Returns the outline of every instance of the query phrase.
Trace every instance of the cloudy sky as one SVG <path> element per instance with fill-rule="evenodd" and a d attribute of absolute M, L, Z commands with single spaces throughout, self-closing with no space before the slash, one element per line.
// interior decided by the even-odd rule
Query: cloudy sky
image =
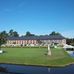
<path fill-rule="evenodd" d="M 13 29 L 19 32 L 20 35 L 25 34 L 26 31 L 30 31 L 32 33 L 39 34 L 37 35 L 44 34 L 49 34 L 53 31 L 59 32 L 63 35 L 67 37 L 74 37 L 74 0 L 0 0 L 0 31 L 7 30 L 5 31 L 10 31 L 8 30 Z"/>

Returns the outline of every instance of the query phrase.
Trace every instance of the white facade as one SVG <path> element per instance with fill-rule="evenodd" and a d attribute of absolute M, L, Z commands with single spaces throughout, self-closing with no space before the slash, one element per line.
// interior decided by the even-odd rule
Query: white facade
<path fill-rule="evenodd" d="M 50 45 L 54 43 L 55 44 L 62 45 L 66 44 L 66 39 L 61 39 L 63 40 L 39 40 L 42 42 L 40 43 L 39 44 L 37 40 L 8 40 L 6 44 L 4 45 L 9 46 L 36 46 L 40 45 L 43 46 L 47 46 L 49 43 Z"/>

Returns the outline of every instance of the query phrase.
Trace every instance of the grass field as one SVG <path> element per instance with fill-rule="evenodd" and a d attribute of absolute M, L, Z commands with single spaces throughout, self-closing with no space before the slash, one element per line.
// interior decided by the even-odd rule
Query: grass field
<path fill-rule="evenodd" d="M 47 66 L 61 66 L 74 62 L 74 58 L 72 58 L 61 48 L 55 49 L 51 49 L 52 55 L 50 56 L 45 55 L 47 54 L 47 48 L 3 48 L 1 49 L 5 51 L 5 53 L 1 54 L 0 55 L 0 63 L 6 63 L 17 64 L 32 65 Z"/>

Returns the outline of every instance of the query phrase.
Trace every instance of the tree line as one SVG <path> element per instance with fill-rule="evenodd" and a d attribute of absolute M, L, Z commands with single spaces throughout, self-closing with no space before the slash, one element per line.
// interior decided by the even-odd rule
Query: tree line
<path fill-rule="evenodd" d="M 12 28 L 8 33 L 5 31 L 0 32 L 0 36 L 1 35 L 5 37 L 19 37 L 19 33 L 18 32 L 13 30 Z M 35 36 L 35 34 L 31 34 L 28 30 L 24 36 Z"/>
<path fill-rule="evenodd" d="M 4 36 L 5 37 L 19 37 L 19 33 L 18 32 L 13 30 L 14 29 L 9 30 L 8 34 L 6 31 L 4 31 L 0 32 L 0 34 Z M 32 32 L 27 31 L 25 35 L 22 36 L 35 36 L 37 35 L 30 33 Z M 62 35 L 58 32 L 53 31 L 54 32 L 52 32 L 48 35 Z"/>
<path fill-rule="evenodd" d="M 19 37 L 19 33 L 18 32 L 13 30 L 14 29 L 9 30 L 8 34 L 6 31 L 4 31 L 0 32 L 0 48 L 2 44 L 6 43 L 7 39 L 7 37 Z M 66 39 L 67 44 L 74 45 L 74 38 L 69 38 L 71 39 L 67 38 Z M 25 35 L 22 36 L 38 36 L 34 34 L 33 34 L 28 31 L 27 31 Z M 58 32 L 53 31 L 54 32 L 52 32 L 48 35 L 62 35 Z"/>

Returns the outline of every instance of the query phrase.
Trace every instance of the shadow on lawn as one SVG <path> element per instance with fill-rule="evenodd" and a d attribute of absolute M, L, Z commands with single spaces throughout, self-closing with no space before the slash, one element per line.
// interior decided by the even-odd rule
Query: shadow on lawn
<path fill-rule="evenodd" d="M 3 51 L 3 53 L 7 53 L 7 51 Z"/>

